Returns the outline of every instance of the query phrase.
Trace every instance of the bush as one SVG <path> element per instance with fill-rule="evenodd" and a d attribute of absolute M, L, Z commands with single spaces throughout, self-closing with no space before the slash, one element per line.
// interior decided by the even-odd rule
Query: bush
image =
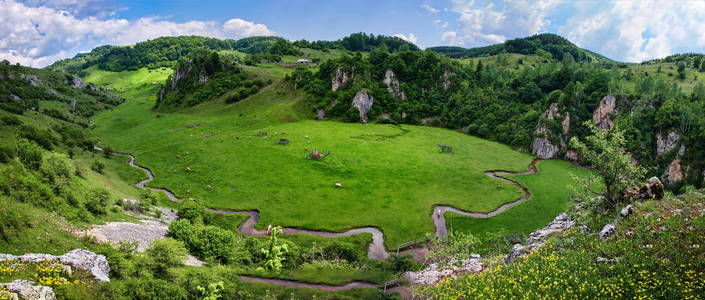
<path fill-rule="evenodd" d="M 152 268 L 155 274 L 162 276 L 166 275 L 167 269 L 181 265 L 188 252 L 185 247 L 183 242 L 168 238 L 169 239 L 155 241 L 151 247 L 146 252 L 148 256 L 152 259 L 154 263 Z"/>
<path fill-rule="evenodd" d="M 15 156 L 15 149 L 9 146 L 5 145 L 0 145 L 0 163 L 7 163 L 11 161 Z"/>
<path fill-rule="evenodd" d="M 30 216 L 25 208 L 21 207 L 17 204 L 5 199 L 0 198 L 0 239 L 1 239 L 7 242 L 17 237 L 21 231 L 34 226 L 34 225 Z"/>
<path fill-rule="evenodd" d="M 183 219 L 190 220 L 194 224 L 198 223 L 209 224 L 210 222 L 210 215 L 206 211 L 204 206 L 200 202 L 196 201 L 184 201 L 179 205 L 178 212 L 178 218 Z"/>
<path fill-rule="evenodd" d="M 18 117 L 10 115 L 8 115 L 0 118 L 0 122 L 1 122 L 6 125 L 13 126 L 17 126 L 22 124 L 22 122 Z"/>
<path fill-rule="evenodd" d="M 29 169 L 38 170 L 40 167 L 42 159 L 42 149 L 35 143 L 26 139 L 20 139 L 16 146 L 16 152 L 17 156 L 22 163 Z"/>
<path fill-rule="evenodd" d="M 33 141 L 37 144 L 43 148 L 47 150 L 52 150 L 54 145 L 56 141 L 55 137 L 47 130 L 40 129 L 28 124 L 23 124 L 17 128 L 17 137 L 24 138 Z"/>
<path fill-rule="evenodd" d="M 84 203 L 83 203 L 85 208 L 94 215 L 103 215 L 107 214 L 107 208 L 111 203 L 111 199 L 110 195 L 106 190 L 100 189 L 90 190 L 86 196 Z"/>
<path fill-rule="evenodd" d="M 234 251 L 237 247 L 236 239 L 233 233 L 227 230 L 214 226 L 208 226 L 198 223 L 194 224 L 189 219 L 181 219 L 172 223 L 169 228 L 168 234 L 176 239 L 184 242 L 189 250 L 195 255 L 205 260 L 212 261 L 217 261 L 223 263 L 234 262 Z"/>
<path fill-rule="evenodd" d="M 105 164 L 101 162 L 96 160 L 91 165 L 91 169 L 96 172 L 102 174 L 103 174 L 104 168 L 105 168 Z"/>

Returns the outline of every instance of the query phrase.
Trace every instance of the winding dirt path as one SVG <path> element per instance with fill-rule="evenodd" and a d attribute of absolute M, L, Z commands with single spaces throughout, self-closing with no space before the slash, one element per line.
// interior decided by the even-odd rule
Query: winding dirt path
<path fill-rule="evenodd" d="M 497 215 L 516 205 L 520 204 L 531 199 L 532 195 L 529 190 L 517 182 L 501 176 L 504 175 L 529 175 L 538 173 L 536 165 L 542 159 L 535 159 L 529 164 L 527 172 L 513 172 L 501 170 L 494 170 L 486 171 L 485 176 L 511 184 L 521 190 L 523 194 L 519 199 L 502 205 L 493 211 L 486 213 L 469 212 L 445 205 L 434 205 L 431 215 L 436 229 L 436 235 L 443 237 L 448 235 L 444 216 L 446 212 L 450 212 L 476 218 L 489 218 Z M 378 260 L 383 260 L 389 256 L 384 244 L 384 233 L 376 227 L 364 227 L 351 229 L 343 232 L 331 232 L 301 229 L 300 228 L 284 227 L 282 231 L 286 234 L 306 234 L 324 237 L 340 237 L 368 233 L 372 235 L 373 240 L 368 246 L 368 258 Z M 364 287 L 380 288 L 376 284 L 360 282 L 354 282 L 339 286 L 332 285 L 312 284 L 286 280 L 261 278 L 248 276 L 240 276 L 241 281 L 268 283 L 291 287 L 302 287 L 333 291 Z M 259 221 L 259 210 L 246 210 L 236 211 L 206 208 L 210 212 L 225 214 L 240 214 L 249 216 L 237 229 L 243 234 L 253 236 L 268 236 L 267 230 L 259 230 L 254 227 Z M 183 201 L 171 191 L 165 188 L 149 187 L 144 185 L 155 179 L 151 170 L 137 164 L 135 156 L 129 153 L 112 151 L 113 154 L 130 157 L 129 166 L 142 170 L 148 177 L 134 185 L 139 188 L 163 192 L 171 201 Z M 411 248 L 399 253 L 414 255 L 417 260 L 422 260 L 425 248 Z M 94 145 L 95 150 L 105 151 L 99 147 Z"/>

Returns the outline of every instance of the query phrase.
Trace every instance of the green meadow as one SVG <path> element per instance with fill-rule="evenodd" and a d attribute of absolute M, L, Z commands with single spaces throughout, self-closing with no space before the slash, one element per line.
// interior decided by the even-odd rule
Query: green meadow
<path fill-rule="evenodd" d="M 489 212 L 521 196 L 521 191 L 511 185 L 484 176 L 484 171 L 494 169 L 524 171 L 533 158 L 503 145 L 446 129 L 406 125 L 361 124 L 311 120 L 312 114 L 302 101 L 303 97 L 277 82 L 251 97 L 229 106 L 217 101 L 207 102 L 192 108 L 173 113 L 152 112 L 156 88 L 151 82 L 164 80 L 166 72 L 141 70 L 119 74 L 102 71 L 93 72 L 87 78 L 99 84 L 106 82 L 129 100 L 125 104 L 95 117 L 94 135 L 113 149 L 135 154 L 140 164 L 150 168 L 157 178 L 148 185 L 168 188 L 180 197 L 204 200 L 209 207 L 234 210 L 258 209 L 261 214 L 259 228 L 276 225 L 331 231 L 340 231 L 363 226 L 376 226 L 384 232 L 386 245 L 392 247 L 435 231 L 431 216 L 433 205 L 442 204 L 473 212 Z M 567 164 L 546 161 L 540 167 L 549 171 L 538 175 L 515 177 L 534 193 L 535 199 L 490 220 L 456 219 L 452 222 L 456 230 L 485 232 L 491 228 L 501 228 L 512 232 L 532 230 L 541 226 L 566 207 L 570 177 L 565 175 L 574 170 Z M 330 154 L 321 160 L 308 160 L 305 155 L 314 149 Z M 438 143 L 451 145 L 454 151 L 450 154 L 439 153 Z M 543 190 L 561 197 L 542 196 Z M 289 140 L 287 145 L 278 144 L 281 139 Z M 561 185 L 553 185 L 556 180 L 567 181 Z"/>

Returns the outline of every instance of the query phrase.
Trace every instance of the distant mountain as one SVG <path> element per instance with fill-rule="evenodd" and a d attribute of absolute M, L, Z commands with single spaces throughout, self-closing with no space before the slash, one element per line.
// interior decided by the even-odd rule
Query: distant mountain
<path fill-rule="evenodd" d="M 427 49 L 454 58 L 466 58 L 490 56 L 507 53 L 513 53 L 529 55 L 538 54 L 545 52 L 550 53 L 554 59 L 562 60 L 569 53 L 575 61 L 604 62 L 612 62 L 612 60 L 596 53 L 578 47 L 568 40 L 558 35 L 545 33 L 528 37 L 509 40 L 503 43 L 491 45 L 483 47 L 471 48 L 453 47 L 449 46 L 431 47 Z"/>

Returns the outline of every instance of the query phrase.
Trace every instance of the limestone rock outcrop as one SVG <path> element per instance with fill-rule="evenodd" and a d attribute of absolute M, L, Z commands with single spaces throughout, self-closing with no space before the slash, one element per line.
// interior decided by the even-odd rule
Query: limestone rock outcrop
<path fill-rule="evenodd" d="M 557 233 L 562 233 L 575 226 L 575 223 L 569 215 L 565 213 L 561 213 L 551 222 L 545 227 L 531 233 L 527 239 L 524 245 L 520 244 L 515 244 L 510 252 L 504 259 L 505 263 L 509 263 L 513 261 L 517 258 L 523 256 L 540 247 L 543 246 L 550 236 Z"/>
<path fill-rule="evenodd" d="M 16 298 L 27 300 L 55 300 L 56 298 L 55 294 L 52 288 L 47 286 L 35 286 L 33 281 L 23 280 L 16 280 L 9 283 L 0 283 L 0 288 L 3 288 L 7 290 L 11 293 L 13 298 L 18 299 Z"/>
<path fill-rule="evenodd" d="M 656 139 L 657 145 L 656 152 L 658 156 L 660 156 L 675 149 L 680 140 L 680 135 L 675 131 L 669 131 L 666 135 L 659 131 L 656 135 Z"/>
<path fill-rule="evenodd" d="M 29 82 L 31 86 L 37 87 L 42 85 L 42 81 L 35 75 L 30 75 L 24 74 L 26 75 L 21 75 L 21 78 Z"/>
<path fill-rule="evenodd" d="M 599 106 L 597 108 L 593 113 L 593 120 L 599 130 L 607 130 L 611 129 L 614 125 L 614 120 L 612 120 L 612 115 L 616 110 L 616 97 L 613 95 L 607 95 L 599 102 Z"/>
<path fill-rule="evenodd" d="M 85 88 L 89 86 L 89 84 L 85 82 L 78 77 L 74 76 L 69 82 L 69 80 L 65 80 L 65 83 L 69 85 L 74 88 Z"/>
<path fill-rule="evenodd" d="M 417 272 L 407 272 L 404 274 L 404 278 L 414 285 L 430 285 L 435 284 L 446 278 L 455 278 L 462 274 L 477 273 L 484 271 L 486 265 L 480 261 L 480 255 L 473 254 L 470 258 L 457 261 L 452 261 L 445 264 L 432 263 L 429 266 L 422 270 Z"/>
<path fill-rule="evenodd" d="M 332 79 L 331 86 L 332 91 L 336 91 L 343 87 L 354 78 L 354 73 L 352 72 L 348 72 L 344 71 L 342 67 L 337 67 L 335 71 L 335 75 Z"/>
<path fill-rule="evenodd" d="M 361 123 L 367 123 L 368 119 L 367 114 L 372 107 L 374 103 L 374 98 L 368 94 L 366 90 L 359 90 L 353 99 L 352 104 L 358 110 Z"/>
<path fill-rule="evenodd" d="M 387 88 L 391 96 L 400 101 L 406 100 L 406 95 L 401 88 L 400 83 L 396 77 L 395 73 L 390 69 L 388 69 L 385 74 L 385 77 L 383 81 L 384 84 L 387 85 Z"/>
<path fill-rule="evenodd" d="M 552 103 L 549 108 L 544 112 L 535 129 L 535 137 L 532 143 L 532 154 L 540 158 L 547 159 L 556 157 L 567 148 L 566 142 L 570 128 L 570 116 L 568 112 L 562 113 L 559 110 L 558 103 Z M 550 122 L 556 121 L 560 120 L 561 128 L 561 132 L 553 132 L 551 129 Z"/>
<path fill-rule="evenodd" d="M 681 158 L 677 158 L 673 160 L 666 168 L 663 175 L 661 176 L 665 182 L 672 184 L 672 183 L 676 183 L 680 182 L 685 178 L 685 174 L 684 169 L 681 163 Z"/>
<path fill-rule="evenodd" d="M 19 256 L 7 254 L 0 254 L 0 260 L 16 260 L 24 262 L 32 262 L 36 263 L 51 260 L 58 261 L 64 264 L 72 267 L 90 272 L 98 282 L 110 282 L 109 277 L 110 267 L 106 258 L 104 255 L 100 255 L 84 249 L 76 249 L 60 256 L 56 256 L 48 254 L 31 253 Z"/>

